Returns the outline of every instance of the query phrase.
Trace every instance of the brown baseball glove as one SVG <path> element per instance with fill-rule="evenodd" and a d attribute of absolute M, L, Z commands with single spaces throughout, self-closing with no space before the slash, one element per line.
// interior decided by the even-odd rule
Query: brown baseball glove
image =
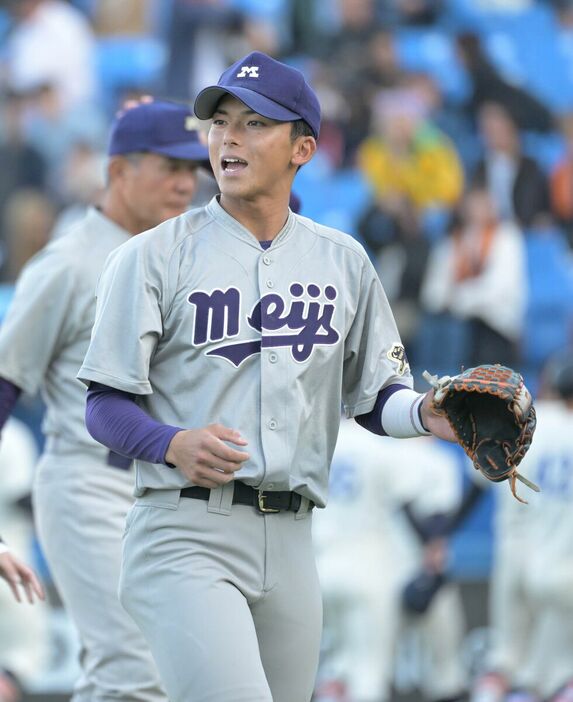
<path fill-rule="evenodd" d="M 517 472 L 517 467 L 530 447 L 536 424 L 536 416 L 531 397 L 520 374 L 510 368 L 496 364 L 470 368 L 455 376 L 432 377 L 426 370 L 423 375 L 434 388 L 433 408 L 436 413 L 446 416 L 460 444 L 475 466 L 488 479 L 495 482 L 509 480 L 513 495 L 521 502 L 526 502 L 516 494 L 516 481 L 519 480 L 535 491 L 540 491 L 536 485 Z"/>

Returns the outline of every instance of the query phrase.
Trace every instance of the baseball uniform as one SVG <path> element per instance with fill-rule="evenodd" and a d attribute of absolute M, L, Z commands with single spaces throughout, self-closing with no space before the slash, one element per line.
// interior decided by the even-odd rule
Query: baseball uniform
<path fill-rule="evenodd" d="M 573 412 L 561 401 L 540 401 L 536 404 L 538 421 L 533 443 L 521 465 L 528 476 L 539 485 L 541 492 L 528 495 L 528 504 L 523 506 L 501 492 L 496 527 L 496 556 L 491 595 L 491 622 L 495 644 L 490 657 L 490 667 L 506 674 L 512 684 L 528 689 L 545 698 L 573 677 L 573 628 L 571 624 L 573 612 L 573 523 L 570 516 L 573 493 Z"/>
<path fill-rule="evenodd" d="M 271 700 L 260 665 L 259 647 L 275 702 L 307 700 L 312 690 L 320 632 L 319 594 L 310 539 L 309 501 L 321 507 L 326 504 L 329 465 L 336 440 L 342 401 L 349 417 L 371 410 L 380 387 L 395 382 L 411 384 L 411 378 L 397 351 L 399 336 L 378 278 L 363 248 L 350 237 L 292 213 L 267 252 L 246 229 L 225 212 L 216 200 L 139 236 L 111 255 L 98 288 L 98 310 L 91 343 L 79 376 L 85 381 L 95 381 L 137 395 L 138 404 L 153 417 L 170 425 L 200 427 L 215 421 L 237 428 L 249 441 L 250 459 L 236 475 L 237 480 L 262 490 L 295 491 L 304 498 L 298 513 L 262 514 L 250 507 L 230 504 L 234 484 L 212 491 L 209 504 L 179 497 L 181 489 L 190 486 L 181 471 L 138 460 L 136 470 L 137 505 L 129 515 L 125 545 L 122 601 L 143 629 L 158 663 L 171 700 Z M 205 655 L 212 651 L 199 635 L 209 631 L 218 655 L 217 688 L 207 675 Z M 217 602 L 216 587 L 229 589 L 223 604 Z"/>
<path fill-rule="evenodd" d="M 171 702 L 309 702 L 314 685 L 321 633 L 321 601 L 311 538 L 312 508 L 326 505 L 329 467 L 338 433 L 341 410 L 380 431 L 387 406 L 401 407 L 391 412 L 400 436 L 423 434 L 421 396 L 413 392 L 408 363 L 384 292 L 365 250 L 350 236 L 297 215 L 287 208 L 295 171 L 314 156 L 321 111 L 316 96 L 299 71 L 256 51 L 225 70 L 217 85 L 203 89 L 194 105 L 199 119 L 213 118 L 209 134 L 210 161 L 221 192 L 211 202 L 134 239 L 110 255 L 99 284 L 97 311 L 90 345 L 78 377 L 89 385 L 86 418 L 89 430 L 107 445 L 136 458 L 136 503 L 127 517 L 120 598 L 147 638 Z M 240 445 L 248 441 L 248 453 L 233 451 L 211 432 L 232 429 Z M 218 451 L 239 457 L 221 467 Z"/>

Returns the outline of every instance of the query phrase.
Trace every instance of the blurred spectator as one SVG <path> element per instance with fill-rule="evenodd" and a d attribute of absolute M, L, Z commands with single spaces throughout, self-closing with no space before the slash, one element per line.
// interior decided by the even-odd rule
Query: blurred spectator
<path fill-rule="evenodd" d="M 6 205 L 2 227 L 6 241 L 8 257 L 0 271 L 0 281 L 5 282 L 14 282 L 25 263 L 43 247 L 49 240 L 51 231 L 55 221 L 56 209 L 53 203 L 46 195 L 39 191 L 31 189 L 21 189 L 13 194 L 9 199 Z"/>
<path fill-rule="evenodd" d="M 148 33 L 151 13 L 150 0 L 122 0 L 118 2 L 114 0 L 98 0 L 94 4 L 92 21 L 96 34 L 105 36 L 116 35 L 140 35 Z"/>
<path fill-rule="evenodd" d="M 229 0 L 172 0 L 171 15 L 167 36 L 169 55 L 165 76 L 165 90 L 170 99 L 187 100 L 191 99 L 207 84 L 216 84 L 220 74 L 242 54 L 246 53 L 242 32 L 243 15 L 233 7 Z"/>
<path fill-rule="evenodd" d="M 11 92 L 4 94 L 4 98 L 0 103 L 0 161 L 2 165 L 0 172 L 0 223 L 2 221 L 6 204 L 12 194 L 21 188 L 29 188 L 42 189 L 46 185 L 47 170 L 45 161 L 36 148 L 27 142 L 21 128 L 22 98 Z M 5 232 L 3 228 L 0 232 L 0 262 L 6 258 Z"/>
<path fill-rule="evenodd" d="M 511 83 L 502 76 L 486 56 L 483 49 L 478 35 L 471 33 L 462 33 L 456 37 L 458 55 L 467 71 L 470 79 L 472 88 L 470 98 L 467 104 L 467 108 L 470 114 L 477 112 L 485 103 L 493 102 L 503 106 L 519 129 L 547 132 L 551 132 L 554 127 L 554 119 L 548 108 L 539 100 L 524 89 Z"/>
<path fill-rule="evenodd" d="M 525 307 L 527 299 L 527 278 L 523 235 L 513 224 L 499 220 L 491 195 L 484 189 L 475 186 L 467 192 L 446 239 L 437 243 L 431 252 L 423 283 L 421 298 L 424 308 L 433 315 L 448 314 L 464 321 L 466 343 L 459 362 L 469 367 L 485 363 L 500 363 L 515 367 L 518 360 L 518 346 L 523 328 Z"/>
<path fill-rule="evenodd" d="M 326 36 L 320 55 L 322 63 L 318 73 L 330 92 L 338 95 L 338 108 L 335 114 L 326 105 L 327 129 L 334 123 L 340 132 L 339 136 L 342 150 L 341 163 L 334 163 L 339 167 L 345 167 L 351 164 L 357 147 L 369 128 L 371 95 L 379 88 L 394 84 L 398 70 L 393 39 L 389 32 L 381 33 L 376 14 L 376 7 L 373 0 L 342 0 L 338 3 L 339 15 L 339 27 Z M 327 136 L 330 140 L 332 136 L 327 130 Z"/>
<path fill-rule="evenodd" d="M 329 35 L 335 31 L 336 15 L 334 8 L 336 1 L 330 0 L 289 0 L 288 4 L 289 8 L 290 52 L 296 55 L 300 54 L 315 57 L 323 54 Z"/>
<path fill-rule="evenodd" d="M 78 106 L 73 109 L 62 111 L 54 85 L 45 84 L 26 94 L 22 114 L 22 121 L 25 138 L 41 154 L 47 165 L 47 187 L 56 198 L 60 199 L 59 193 L 65 164 L 75 144 L 79 142 L 90 144 L 94 147 L 102 147 L 105 133 L 105 119 L 99 108 L 88 105 Z"/>
<path fill-rule="evenodd" d="M 8 86 L 19 92 L 35 90 L 44 85 L 53 85 L 59 109 L 64 112 L 80 104 L 93 103 L 97 95 L 94 33 L 84 15 L 71 4 L 62 0 L 2 0 L 16 22 L 8 37 L 6 49 Z"/>
<path fill-rule="evenodd" d="M 414 206 L 421 209 L 438 206 L 449 207 L 455 204 L 463 189 L 463 174 L 457 153 L 448 139 L 432 124 L 426 120 L 426 108 L 414 91 L 399 89 L 380 92 L 376 99 L 373 115 L 372 134 L 363 141 L 358 151 L 358 165 L 372 185 L 376 198 L 381 202 L 405 198 L 410 200 Z"/>
<path fill-rule="evenodd" d="M 548 180 L 536 161 L 522 154 L 520 135 L 516 124 L 506 109 L 500 104 L 484 103 L 480 108 L 478 116 L 480 133 L 483 140 L 485 152 L 476 169 L 473 179 L 474 184 L 487 188 L 495 201 L 498 215 L 503 220 L 515 220 L 521 228 L 526 228 L 537 225 L 543 219 L 547 219 L 550 210 L 549 189 Z"/>
<path fill-rule="evenodd" d="M 573 248 L 573 114 L 568 114 L 561 119 L 561 130 L 565 143 L 565 153 L 552 172 L 550 182 L 550 190 L 552 209 L 567 235 L 570 244 Z"/>
<path fill-rule="evenodd" d="M 368 58 L 364 48 L 380 27 L 377 21 L 375 0 L 338 0 L 338 14 L 339 25 L 337 30 L 329 38 L 324 57 L 334 70 L 339 71 L 342 81 L 348 72 L 357 75 L 367 66 Z"/>
<path fill-rule="evenodd" d="M 398 13 L 400 24 L 408 26 L 431 26 L 439 22 L 441 15 L 445 8 L 445 0 L 393 0 Z"/>
<path fill-rule="evenodd" d="M 419 321 L 420 305 L 419 301 L 421 280 L 425 269 L 430 248 L 429 240 L 424 237 L 418 209 L 406 198 L 393 200 L 374 201 L 357 223 L 357 231 L 373 257 L 375 266 L 392 307 L 401 338 L 407 348 L 411 350 L 410 341 L 416 334 Z M 415 362 L 411 352 L 409 356 L 411 361 Z"/>
<path fill-rule="evenodd" d="M 550 0 L 551 4 L 555 8 L 558 20 L 562 28 L 566 30 L 569 29 L 569 30 L 573 29 L 573 4 L 572 0 Z"/>
<path fill-rule="evenodd" d="M 370 89 L 375 91 L 383 89 L 396 87 L 403 73 L 399 63 L 395 41 L 392 33 L 384 29 L 377 29 L 372 35 L 367 46 L 366 61 L 364 71 L 359 78 Z"/>
<path fill-rule="evenodd" d="M 481 149 L 473 121 L 469 119 L 464 110 L 457 105 L 446 102 L 444 96 L 436 79 L 427 73 L 412 73 L 404 74 L 401 80 L 402 84 L 418 96 L 423 105 L 428 119 L 433 124 L 452 141 L 463 164 L 465 173 L 471 173 L 475 168 L 481 154 Z"/>

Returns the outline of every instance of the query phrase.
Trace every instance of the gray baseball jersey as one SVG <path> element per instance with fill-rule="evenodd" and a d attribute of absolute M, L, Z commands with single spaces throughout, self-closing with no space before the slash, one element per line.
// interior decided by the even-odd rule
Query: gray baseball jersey
<path fill-rule="evenodd" d="M 66 441 L 81 446 L 89 446 L 103 453 L 102 448 L 88 433 L 84 425 L 85 405 L 85 387 L 75 377 L 87 350 L 95 311 L 95 291 L 99 274 L 110 251 L 130 238 L 129 234 L 95 209 L 91 209 L 85 217 L 65 235 L 50 243 L 27 264 L 18 281 L 14 298 L 0 330 L 0 376 L 14 383 L 24 391 L 33 394 L 41 388 L 47 409 L 43 429 L 47 437 L 65 437 Z"/>
<path fill-rule="evenodd" d="M 249 444 L 250 459 L 235 477 L 262 490 L 295 490 L 320 506 L 326 503 L 329 466 L 337 436 L 342 403 L 348 417 L 371 411 L 380 388 L 396 381 L 412 387 L 409 368 L 386 296 L 364 249 L 352 237 L 290 212 L 287 222 L 268 250 L 263 250 L 255 237 L 220 206 L 215 197 L 207 206 L 189 212 L 131 240 L 111 255 L 98 286 L 98 305 L 91 343 L 78 377 L 86 382 L 95 381 L 138 395 L 139 404 L 157 420 L 185 428 L 202 427 L 216 421 L 240 431 Z M 189 485 L 183 474 L 166 466 L 137 461 L 136 495 L 142 495 L 146 488 L 167 489 Z"/>

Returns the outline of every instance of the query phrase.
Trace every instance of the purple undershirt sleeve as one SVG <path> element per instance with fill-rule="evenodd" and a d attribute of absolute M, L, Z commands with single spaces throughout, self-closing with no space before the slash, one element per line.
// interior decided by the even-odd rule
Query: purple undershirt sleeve
<path fill-rule="evenodd" d="M 407 386 L 400 384 L 392 384 L 379 391 L 375 404 L 372 410 L 365 414 L 356 416 L 355 421 L 361 426 L 371 432 L 383 436 L 388 436 L 382 425 L 381 420 L 382 411 L 384 406 L 390 397 L 396 392 L 405 389 L 411 389 Z"/>
<path fill-rule="evenodd" d="M 22 391 L 21 388 L 10 381 L 0 377 L 0 431 L 2 430 L 13 410 Z"/>
<path fill-rule="evenodd" d="M 86 411 L 86 426 L 91 436 L 99 442 L 122 456 L 158 464 L 166 464 L 165 455 L 172 438 L 181 428 L 161 423 L 152 418 L 136 404 L 134 395 L 99 383 L 91 383 L 87 392 Z"/>

